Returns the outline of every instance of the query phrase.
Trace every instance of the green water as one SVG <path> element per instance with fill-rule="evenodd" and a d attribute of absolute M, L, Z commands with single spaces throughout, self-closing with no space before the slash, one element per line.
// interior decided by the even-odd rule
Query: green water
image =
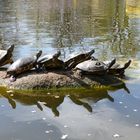
<path fill-rule="evenodd" d="M 121 64 L 129 59 L 132 59 L 132 64 L 126 71 L 126 75 L 125 86 L 114 89 L 91 89 L 69 90 L 41 91 L 23 92 L 23 93 L 8 91 L 4 88 L 0 88 L 0 139 L 5 140 L 59 140 L 63 139 L 72 140 L 111 140 L 115 139 L 126 140 L 139 140 L 140 134 L 140 78 L 140 12 L 139 1 L 137 0 L 81 0 L 0 0 L 0 45 L 1 49 L 6 49 L 11 43 L 16 45 L 13 55 L 14 59 L 32 54 L 41 49 L 45 53 L 52 54 L 59 50 L 62 52 L 61 59 L 67 59 L 67 57 L 74 53 L 80 53 L 95 49 L 95 54 L 93 55 L 101 60 L 109 60 L 115 57 Z"/>

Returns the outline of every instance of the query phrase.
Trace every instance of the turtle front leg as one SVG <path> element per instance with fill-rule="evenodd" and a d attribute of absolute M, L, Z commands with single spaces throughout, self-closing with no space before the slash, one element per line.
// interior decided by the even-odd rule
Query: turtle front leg
<path fill-rule="evenodd" d="M 44 64 L 42 67 L 42 71 L 45 72 L 48 70 L 46 68 Z"/>
<path fill-rule="evenodd" d="M 46 72 L 46 68 L 44 64 L 37 64 L 39 65 L 35 66 L 36 71 L 39 72 Z"/>
<path fill-rule="evenodd" d="M 78 63 L 74 60 L 68 65 L 67 64 L 67 69 L 70 70 L 74 68 L 75 68 Z"/>
<path fill-rule="evenodd" d="M 39 66 L 35 65 L 34 67 L 36 72 L 38 72 L 36 73 L 40 72 L 40 66 L 38 65 Z"/>
<path fill-rule="evenodd" d="M 16 80 L 16 75 L 11 75 L 10 80 L 9 78 L 10 82 L 15 82 Z"/>
<path fill-rule="evenodd" d="M 82 78 L 82 70 L 78 69 L 76 70 L 74 70 L 74 76 L 80 79 Z"/>

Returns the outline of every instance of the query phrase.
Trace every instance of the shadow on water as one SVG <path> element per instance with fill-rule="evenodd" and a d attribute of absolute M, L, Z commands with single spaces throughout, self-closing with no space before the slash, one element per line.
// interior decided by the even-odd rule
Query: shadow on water
<path fill-rule="evenodd" d="M 93 112 L 93 108 L 90 104 L 90 103 L 94 104 L 101 100 L 106 99 L 107 99 L 111 102 L 114 102 L 114 98 L 110 95 L 108 94 L 108 90 L 112 90 L 114 93 L 116 90 L 123 89 L 127 92 L 125 93 L 129 93 L 129 91 L 125 84 L 121 86 L 116 88 L 110 89 L 101 88 L 91 89 L 72 89 L 74 90 L 66 89 L 61 90 L 39 91 L 27 91 L 29 92 L 23 91 L 22 93 L 17 91 L 14 92 L 10 91 L 6 91 L 6 89 L 5 88 L 1 88 L 0 91 L 1 91 L 0 96 L 2 99 L 3 97 L 7 99 L 10 105 L 13 109 L 16 109 L 16 105 L 18 101 L 19 102 L 22 104 L 27 106 L 36 105 L 39 110 L 42 111 L 45 107 L 50 108 L 55 116 L 59 116 L 60 114 L 58 107 L 63 103 L 65 98 L 68 98 L 75 104 L 85 108 L 88 112 Z"/>

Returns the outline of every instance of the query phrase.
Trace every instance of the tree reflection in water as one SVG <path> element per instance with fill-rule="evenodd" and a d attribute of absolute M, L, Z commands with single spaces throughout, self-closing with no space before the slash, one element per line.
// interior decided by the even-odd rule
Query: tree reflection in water
<path fill-rule="evenodd" d="M 64 58 L 70 53 L 74 51 L 81 52 L 89 49 L 90 48 L 98 48 L 101 55 L 99 55 L 102 60 L 113 57 L 118 57 L 122 56 L 126 58 L 137 55 L 139 48 L 139 40 L 137 39 L 139 35 L 139 26 L 135 23 L 133 21 L 126 12 L 126 4 L 124 0 L 120 1 L 116 0 L 112 1 L 108 0 L 107 1 L 101 0 L 100 1 L 94 0 L 78 1 L 80 0 L 71 0 L 67 1 L 61 0 L 39 0 L 30 1 L 32 0 L 24 1 L 9 1 L 5 0 L 0 2 L 0 10 L 1 14 L 0 19 L 0 44 L 7 46 L 12 43 L 17 44 L 16 50 L 14 56 L 18 57 L 25 54 L 25 46 L 28 46 L 27 53 L 32 53 L 39 47 L 40 47 L 48 52 L 53 51 L 53 49 L 60 49 L 63 53 Z M 20 6 L 24 3 L 24 6 Z"/>

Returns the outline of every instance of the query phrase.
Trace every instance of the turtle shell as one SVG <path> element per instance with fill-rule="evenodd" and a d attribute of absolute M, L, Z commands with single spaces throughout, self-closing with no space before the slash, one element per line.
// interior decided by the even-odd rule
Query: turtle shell
<path fill-rule="evenodd" d="M 45 68 L 50 69 L 60 69 L 64 68 L 64 62 L 62 60 L 56 59 L 51 59 L 47 61 L 44 63 Z"/>
<path fill-rule="evenodd" d="M 87 60 L 91 59 L 92 58 L 91 55 L 96 51 L 94 49 L 88 52 L 84 53 L 83 53 L 76 55 L 72 54 L 70 58 L 69 56 L 69 60 L 68 58 L 65 62 L 65 67 L 68 69 L 72 69 L 73 68 L 78 64 Z"/>
<path fill-rule="evenodd" d="M 43 64 L 44 63 L 47 61 L 52 59 L 54 57 L 51 55 L 43 55 L 45 56 L 41 56 L 37 61 L 37 63 Z"/>
<path fill-rule="evenodd" d="M 13 62 L 12 57 L 11 59 L 14 48 L 14 45 L 12 45 L 6 50 L 0 50 L 0 66 L 2 66 Z"/>
<path fill-rule="evenodd" d="M 97 60 L 91 59 L 89 60 L 88 60 L 78 64 L 75 68 L 75 70 L 81 70 L 83 74 L 91 74 L 102 75 L 106 73 L 116 62 L 116 59 L 114 59 L 111 61 L 105 64 L 105 63 L 96 59 Z"/>
<path fill-rule="evenodd" d="M 39 51 L 36 55 L 37 56 L 31 57 L 21 58 L 17 60 L 11 65 L 9 67 L 7 70 L 7 74 L 14 75 L 22 73 L 31 69 L 34 67 L 35 67 L 37 60 L 40 56 L 42 52 L 43 51 Z"/>
<path fill-rule="evenodd" d="M 88 60 L 83 62 L 78 64 L 75 68 L 77 71 L 77 69 L 82 71 L 82 73 L 87 74 L 94 74 L 101 75 L 105 74 L 108 69 L 108 66 L 102 62 L 100 61 Z"/>
<path fill-rule="evenodd" d="M 61 60 L 57 58 L 60 56 L 61 52 L 59 51 L 53 55 L 45 55 L 39 58 L 37 62 L 40 68 L 41 67 L 45 67 L 45 69 L 57 69 L 64 68 L 64 62 Z"/>

